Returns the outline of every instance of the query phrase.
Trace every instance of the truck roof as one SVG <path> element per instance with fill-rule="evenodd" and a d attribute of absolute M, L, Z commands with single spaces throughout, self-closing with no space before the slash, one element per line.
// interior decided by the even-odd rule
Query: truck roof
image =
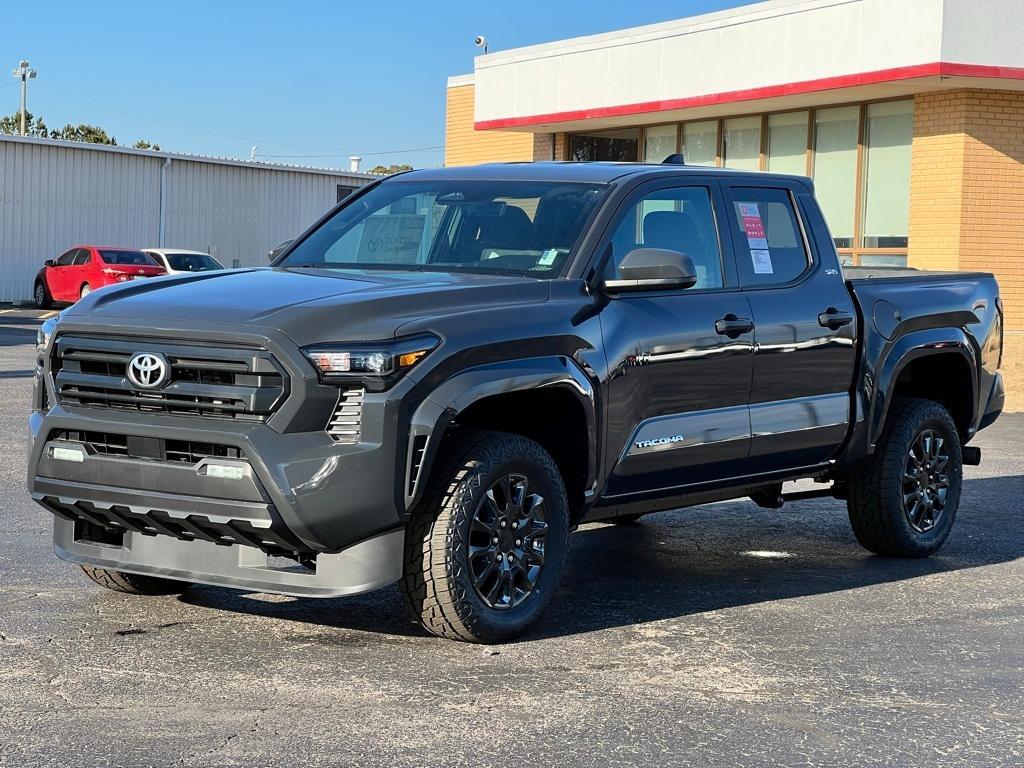
<path fill-rule="evenodd" d="M 418 170 L 401 174 L 401 179 L 434 180 L 456 179 L 465 180 L 499 180 L 546 181 L 576 183 L 608 183 L 624 177 L 640 175 L 702 175 L 762 178 L 768 176 L 775 178 L 799 180 L 808 183 L 808 177 L 747 171 L 715 167 L 652 163 L 554 161 L 553 161 L 532 161 L 512 163 L 493 163 L 477 165 Z"/>

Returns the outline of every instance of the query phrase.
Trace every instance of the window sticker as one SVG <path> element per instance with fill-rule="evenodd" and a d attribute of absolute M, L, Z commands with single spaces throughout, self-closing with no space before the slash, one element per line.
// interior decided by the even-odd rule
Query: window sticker
<path fill-rule="evenodd" d="M 755 274 L 773 274 L 774 272 L 770 252 L 767 250 L 751 249 L 751 257 L 753 268 Z"/>
<path fill-rule="evenodd" d="M 543 253 L 538 262 L 538 266 L 549 266 L 553 265 L 558 255 L 558 249 L 553 248 L 543 252 Z"/>
<path fill-rule="evenodd" d="M 769 248 L 767 238 L 754 238 L 748 237 L 748 244 L 750 249 L 766 250 Z"/>

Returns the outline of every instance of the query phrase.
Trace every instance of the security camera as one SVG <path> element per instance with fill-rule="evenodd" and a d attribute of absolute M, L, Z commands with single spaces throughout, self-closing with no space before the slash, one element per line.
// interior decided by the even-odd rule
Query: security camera
<path fill-rule="evenodd" d="M 485 36 L 479 35 L 481 36 L 476 36 L 474 42 L 477 47 L 482 48 L 485 54 L 487 53 L 488 44 Z"/>

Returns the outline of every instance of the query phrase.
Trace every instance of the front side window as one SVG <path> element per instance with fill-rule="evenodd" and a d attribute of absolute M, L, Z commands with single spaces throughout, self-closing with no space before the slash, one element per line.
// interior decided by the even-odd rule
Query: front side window
<path fill-rule="evenodd" d="M 341 209 L 296 247 L 278 267 L 303 267 L 493 272 L 549 279 L 561 276 L 594 211 L 606 195 L 607 186 L 593 184 L 525 181 L 399 180 L 384 182 Z"/>
<path fill-rule="evenodd" d="M 691 290 L 717 288 L 724 286 L 720 248 L 709 188 L 701 186 L 661 189 L 646 195 L 629 209 L 616 228 L 612 241 L 612 257 L 617 267 L 627 253 L 637 248 L 658 248 L 682 252 L 693 261 L 698 279 Z"/>
<path fill-rule="evenodd" d="M 100 250 L 99 253 L 102 261 L 107 264 L 118 265 L 153 266 L 159 266 L 157 262 L 150 256 L 141 251 L 125 250 Z"/>
<path fill-rule="evenodd" d="M 73 264 L 76 255 L 80 249 L 73 249 L 61 255 L 56 261 L 56 266 L 69 266 Z"/>
<path fill-rule="evenodd" d="M 74 265 L 79 266 L 85 265 L 89 262 L 90 258 L 90 251 L 86 249 L 80 249 L 74 259 Z"/>
<path fill-rule="evenodd" d="M 745 285 L 783 284 L 794 280 L 807 270 L 809 262 L 790 195 L 786 190 L 762 188 L 733 188 L 732 193 L 733 203 L 732 208 L 733 222 L 739 234 L 740 247 L 737 256 L 741 282 Z"/>

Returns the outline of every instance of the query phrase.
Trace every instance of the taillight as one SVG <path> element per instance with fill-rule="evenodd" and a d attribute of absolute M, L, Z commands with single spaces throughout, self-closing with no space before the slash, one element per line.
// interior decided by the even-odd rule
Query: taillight
<path fill-rule="evenodd" d="M 119 282 L 127 281 L 131 279 L 131 276 L 121 271 L 107 268 L 105 268 L 101 271 L 106 275 L 115 279 Z"/>

